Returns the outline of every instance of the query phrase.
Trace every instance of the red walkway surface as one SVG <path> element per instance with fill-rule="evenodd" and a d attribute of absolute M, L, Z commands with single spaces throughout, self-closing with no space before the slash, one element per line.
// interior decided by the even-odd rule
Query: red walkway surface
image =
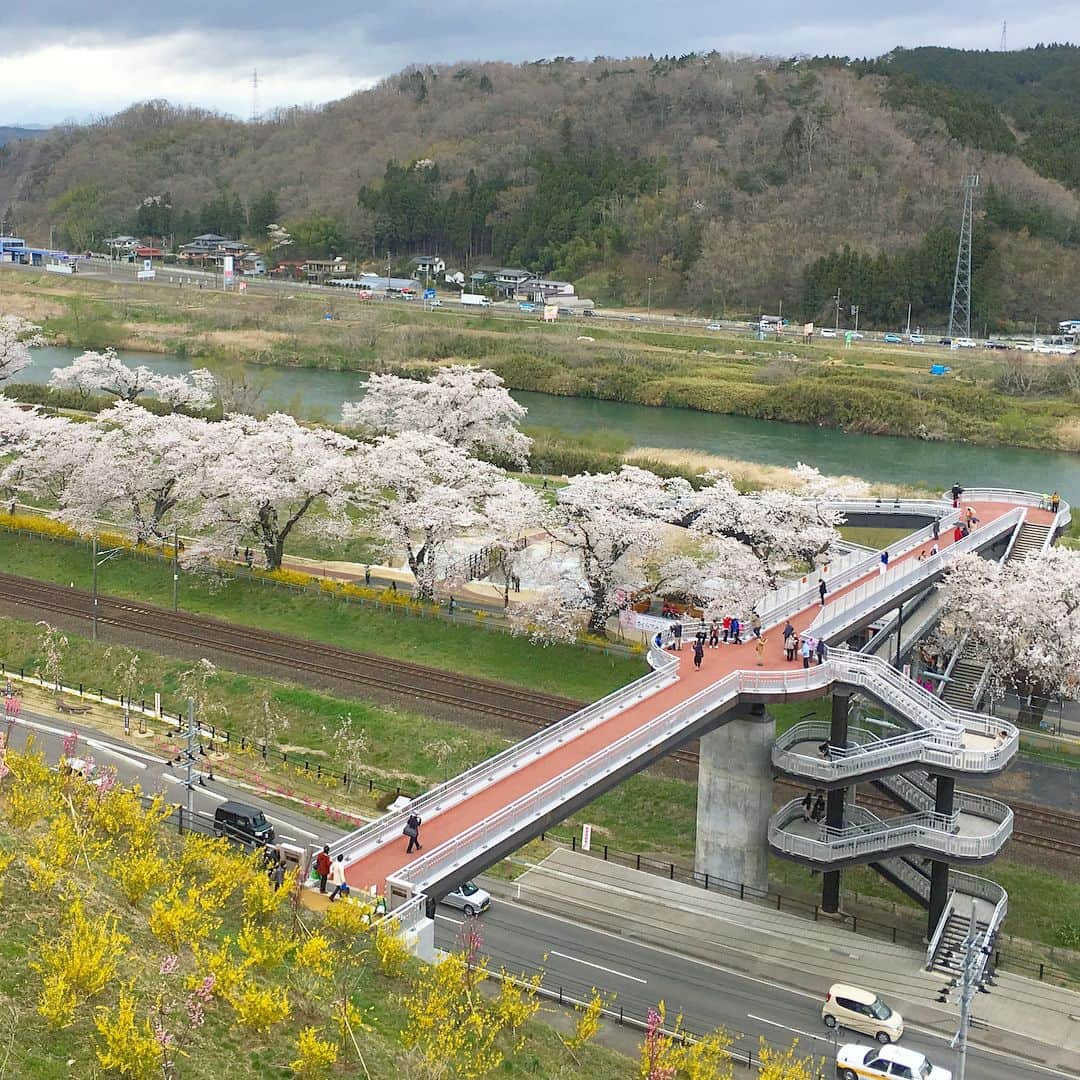
<path fill-rule="evenodd" d="M 475 793 L 435 817 L 424 820 L 419 835 L 425 851 L 432 850 L 586 758 L 735 670 L 757 668 L 753 634 L 748 633 L 740 646 L 730 644 L 706 650 L 701 670 L 693 669 L 691 636 L 677 655 L 679 659 L 678 681 L 585 732 L 552 748 L 550 752 Z M 379 893 L 385 894 L 385 879 L 404 867 L 416 856 L 406 856 L 407 837 L 385 843 L 379 849 L 347 866 L 346 875 L 351 886 L 367 891 L 374 885 Z M 789 663 L 784 656 L 781 624 L 764 627 L 763 670 L 801 669 L 801 657 Z M 961 504 L 973 507 L 983 525 L 1016 508 L 1016 504 L 976 502 Z M 816 603 L 791 618 L 793 626 L 802 636 L 822 609 Z M 1049 526 L 1055 516 L 1049 512 L 1026 506 L 1026 521 Z M 877 570 L 828 595 L 825 606 L 877 575 Z M 929 541 L 891 563 L 890 567 L 928 555 L 933 542 Z M 953 544 L 953 529 L 944 530 L 937 544 L 941 550 Z"/>

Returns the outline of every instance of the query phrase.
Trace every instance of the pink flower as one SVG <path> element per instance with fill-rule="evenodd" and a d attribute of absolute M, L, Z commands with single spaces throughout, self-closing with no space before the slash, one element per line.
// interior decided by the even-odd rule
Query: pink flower
<path fill-rule="evenodd" d="M 179 968 L 180 961 L 178 955 L 172 954 L 168 954 L 162 958 L 159 970 L 159 974 L 164 975 L 170 975 L 175 973 Z"/>

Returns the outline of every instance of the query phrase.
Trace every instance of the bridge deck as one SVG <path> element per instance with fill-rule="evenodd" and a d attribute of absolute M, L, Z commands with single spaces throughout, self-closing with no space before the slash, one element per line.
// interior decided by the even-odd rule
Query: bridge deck
<path fill-rule="evenodd" d="M 427 852 L 443 844 L 576 764 L 728 674 L 739 669 L 754 670 L 759 666 L 752 634 L 745 635 L 742 644 L 706 649 L 701 671 L 693 668 L 692 638 L 684 641 L 682 650 L 675 654 L 679 659 L 678 678 L 675 683 L 576 736 L 568 733 L 561 743 L 527 761 L 513 773 L 486 785 L 479 781 L 477 789 L 466 798 L 422 823 L 420 838 Z M 354 888 L 384 892 L 387 878 L 408 865 L 413 856 L 406 856 L 407 838 L 388 834 L 377 847 L 348 865 L 345 877 Z M 765 648 L 760 662 L 763 669 L 779 671 L 803 666 L 799 656 L 790 664 L 784 657 L 781 625 L 764 627 Z M 1012 502 L 971 502 L 978 516 L 984 524 L 1016 508 Z M 806 607 L 790 620 L 800 633 L 806 632 L 822 609 L 815 603 Z M 826 596 L 826 606 L 874 577 L 869 574 Z M 889 565 L 904 564 L 908 569 L 920 554 L 927 555 L 932 543 L 927 542 Z M 1027 520 L 1047 525 L 1054 520 L 1052 513 L 1026 506 Z M 942 551 L 953 543 L 951 529 L 937 541 Z"/>

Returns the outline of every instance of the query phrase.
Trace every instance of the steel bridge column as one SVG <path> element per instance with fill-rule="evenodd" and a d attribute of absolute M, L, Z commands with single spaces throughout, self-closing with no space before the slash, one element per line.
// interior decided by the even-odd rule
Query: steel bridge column
<path fill-rule="evenodd" d="M 928 937 L 932 936 L 943 913 L 948 899 L 949 889 L 949 863 L 932 859 L 928 921 Z M 951 776 L 935 775 L 935 811 L 944 814 L 951 814 L 954 809 L 955 780 Z"/>
<path fill-rule="evenodd" d="M 850 695 L 834 693 L 832 697 L 832 710 L 829 743 L 836 746 L 845 746 L 848 740 L 848 727 Z M 823 872 L 822 899 L 822 909 L 827 913 L 838 913 L 840 909 L 841 881 L 841 870 L 832 870 Z M 842 827 L 844 823 L 846 788 L 838 788 L 827 792 L 825 825 L 836 827 Z"/>
<path fill-rule="evenodd" d="M 775 722 L 760 705 L 752 705 L 738 717 L 700 738 L 695 869 L 699 875 L 708 874 L 712 881 L 763 893 L 768 888 L 768 822 L 772 809 L 773 788 L 771 751 L 775 740 Z"/>

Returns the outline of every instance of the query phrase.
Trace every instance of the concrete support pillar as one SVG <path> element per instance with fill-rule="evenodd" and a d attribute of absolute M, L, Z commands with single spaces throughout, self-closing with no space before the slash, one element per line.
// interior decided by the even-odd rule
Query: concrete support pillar
<path fill-rule="evenodd" d="M 833 693 L 829 744 L 836 746 L 845 746 L 848 740 L 848 725 L 850 696 Z M 840 909 L 841 873 L 838 869 L 823 872 L 822 899 L 822 909 L 827 913 L 838 913 Z M 846 791 L 845 787 L 828 791 L 826 798 L 826 826 L 843 827 Z"/>
<path fill-rule="evenodd" d="M 762 891 L 768 888 L 768 820 L 771 814 L 773 793 L 771 752 L 775 737 L 775 721 L 759 706 L 751 706 L 748 711 L 700 739 L 695 870 L 719 881 L 745 885 L 747 889 Z"/>
<path fill-rule="evenodd" d="M 928 922 L 928 937 L 932 936 L 943 913 L 948 899 L 949 863 L 937 860 L 931 860 L 931 874 Z M 951 814 L 954 809 L 955 780 L 951 776 L 935 775 L 935 811 L 942 814 Z"/>

